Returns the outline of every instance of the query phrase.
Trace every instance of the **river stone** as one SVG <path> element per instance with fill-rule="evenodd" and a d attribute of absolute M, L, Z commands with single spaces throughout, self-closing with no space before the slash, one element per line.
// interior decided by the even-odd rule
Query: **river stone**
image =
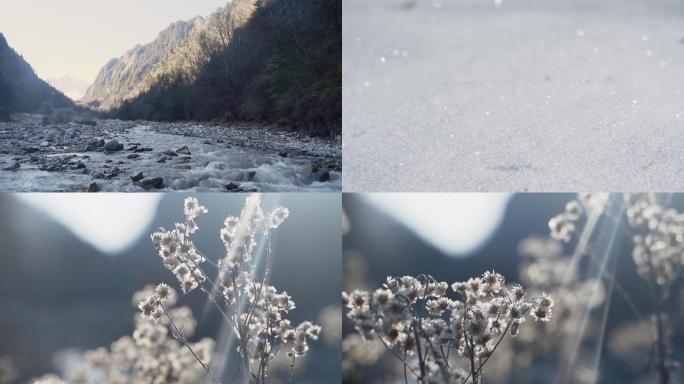
<path fill-rule="evenodd" d="M 139 172 L 139 173 L 133 176 L 131 176 L 131 180 L 134 182 L 137 182 L 142 180 L 143 178 L 144 180 L 144 176 L 142 172 Z"/>
<path fill-rule="evenodd" d="M 19 162 L 16 161 L 12 161 L 7 165 L 1 168 L 0 169 L 0 170 L 7 171 L 14 171 L 19 169 L 20 167 L 20 166 Z"/>
<path fill-rule="evenodd" d="M 85 120 L 78 120 L 74 122 L 77 124 L 89 126 L 93 126 L 97 125 L 97 122 L 93 120 L 87 120 L 83 119 Z"/>
<path fill-rule="evenodd" d="M 104 140 L 100 139 L 92 139 L 82 147 L 82 152 L 89 152 L 96 151 L 98 147 L 105 145 Z"/>
<path fill-rule="evenodd" d="M 162 177 L 158 177 L 154 178 L 151 178 L 142 180 L 140 183 L 141 187 L 146 190 L 156 189 L 160 189 L 164 188 L 164 184 L 163 179 Z"/>
<path fill-rule="evenodd" d="M 324 170 L 320 175 L 318 179 L 319 179 L 320 182 L 326 182 L 330 181 L 330 173 L 328 170 Z"/>
<path fill-rule="evenodd" d="M 123 150 L 124 146 L 120 143 L 115 139 L 112 140 L 107 142 L 104 144 L 105 151 L 110 152 L 116 152 L 122 150 Z"/>
<path fill-rule="evenodd" d="M 177 154 L 190 155 L 191 155 L 191 153 L 188 147 L 189 146 L 183 146 L 183 147 L 177 150 L 176 151 Z"/>

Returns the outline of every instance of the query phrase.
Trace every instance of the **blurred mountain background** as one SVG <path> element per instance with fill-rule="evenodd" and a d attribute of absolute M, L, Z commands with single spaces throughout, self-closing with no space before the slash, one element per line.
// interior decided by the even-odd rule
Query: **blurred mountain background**
<path fill-rule="evenodd" d="M 89 85 L 86 81 L 67 75 L 57 77 L 52 77 L 46 78 L 46 82 L 56 89 L 63 93 L 72 100 L 77 101 L 81 99 L 85 94 L 89 86 Z"/>

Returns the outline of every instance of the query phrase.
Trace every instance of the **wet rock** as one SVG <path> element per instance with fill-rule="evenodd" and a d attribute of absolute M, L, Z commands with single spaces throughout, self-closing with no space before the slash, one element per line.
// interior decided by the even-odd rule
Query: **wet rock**
<path fill-rule="evenodd" d="M 125 151 L 128 151 L 133 152 L 137 151 L 138 147 L 138 145 L 134 145 L 132 146 Z"/>
<path fill-rule="evenodd" d="M 140 155 L 135 153 L 131 154 L 126 157 L 129 159 L 136 159 L 140 157 Z"/>
<path fill-rule="evenodd" d="M 206 167 L 217 170 L 225 170 L 227 166 L 226 165 L 225 163 L 219 162 L 211 162 L 207 164 Z"/>
<path fill-rule="evenodd" d="M 19 162 L 15 161 L 13 161 L 8 164 L 0 168 L 0 170 L 7 171 L 15 171 L 19 169 L 20 167 L 20 166 Z"/>
<path fill-rule="evenodd" d="M 114 139 L 105 143 L 104 147 L 105 151 L 110 152 L 116 152 L 122 150 L 123 150 L 124 146 L 120 143 L 115 139 Z"/>
<path fill-rule="evenodd" d="M 233 183 L 231 183 L 225 186 L 225 187 L 227 191 L 233 192 L 237 192 L 240 188 L 239 184 Z"/>
<path fill-rule="evenodd" d="M 174 166 L 173 167 L 173 168 L 181 170 L 188 170 L 192 169 L 192 166 L 189 164 L 178 164 Z"/>
<path fill-rule="evenodd" d="M 140 183 L 141 187 L 146 190 L 156 189 L 160 189 L 164 188 L 164 184 L 163 179 L 162 177 L 158 177 L 154 178 L 151 178 L 142 180 Z"/>
<path fill-rule="evenodd" d="M 97 124 L 97 122 L 93 120 L 84 119 L 82 120 L 78 120 L 74 122 L 77 124 L 89 126 L 96 126 Z"/>
<path fill-rule="evenodd" d="M 190 155 L 191 155 L 191 153 L 188 147 L 189 146 L 183 146 L 183 147 L 177 150 L 176 151 L 177 154 Z"/>
<path fill-rule="evenodd" d="M 93 139 L 89 141 L 81 148 L 81 152 L 90 152 L 95 151 L 100 147 L 105 145 L 105 144 L 104 140 L 100 139 Z"/>
<path fill-rule="evenodd" d="M 96 182 L 91 182 L 89 186 L 87 191 L 93 193 L 98 192 L 101 190 L 99 186 Z"/>
<path fill-rule="evenodd" d="M 93 176 L 94 179 L 111 179 L 117 177 L 121 172 L 121 170 L 117 167 L 113 167 L 115 168 L 107 169 L 94 173 Z"/>
<path fill-rule="evenodd" d="M 279 153 L 279 157 L 280 156 L 284 158 L 287 158 L 288 156 L 288 152 L 286 151 L 280 151 Z"/>
<path fill-rule="evenodd" d="M 28 154 L 38 152 L 39 150 L 39 148 L 35 147 L 28 147 L 24 148 L 24 153 Z"/>
<path fill-rule="evenodd" d="M 143 178 L 144 180 L 144 176 L 142 172 L 139 172 L 139 173 L 133 176 L 131 176 L 131 180 L 134 182 L 137 182 L 142 180 Z"/>
<path fill-rule="evenodd" d="M 318 180 L 321 182 L 325 182 L 330 181 L 330 172 L 327 170 L 325 170 L 319 175 Z"/>
<path fill-rule="evenodd" d="M 45 161 L 43 158 L 44 163 L 40 167 L 40 171 L 53 172 L 59 172 L 70 169 L 73 169 L 69 161 L 70 157 L 60 157 L 58 158 L 52 158 Z"/>
<path fill-rule="evenodd" d="M 73 139 L 77 137 L 78 135 L 77 131 L 73 129 L 69 129 L 69 130 L 65 132 L 65 138 L 68 139 Z M 103 143 L 104 145 L 104 140 Z"/>
<path fill-rule="evenodd" d="M 150 152 L 154 149 L 151 148 L 146 147 L 142 148 L 138 148 L 134 150 L 134 153 L 146 152 Z"/>
<path fill-rule="evenodd" d="M 86 167 L 86 165 L 82 162 L 80 161 L 76 164 L 75 169 L 85 169 Z"/>
<path fill-rule="evenodd" d="M 317 166 L 314 164 L 308 164 L 310 165 L 306 165 L 302 170 L 302 174 L 306 177 L 309 177 L 315 173 L 316 171 L 317 173 Z"/>
<path fill-rule="evenodd" d="M 179 156 L 178 155 L 175 151 L 171 150 L 167 150 L 163 152 L 162 151 L 162 155 L 175 157 L 175 156 Z"/>

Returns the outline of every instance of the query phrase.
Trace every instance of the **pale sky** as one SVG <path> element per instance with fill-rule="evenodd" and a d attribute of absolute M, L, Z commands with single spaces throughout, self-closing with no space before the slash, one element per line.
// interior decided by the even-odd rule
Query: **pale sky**
<path fill-rule="evenodd" d="M 143 44 L 152 41 L 161 30 L 176 20 L 187 20 L 199 15 L 207 16 L 219 7 L 228 4 L 227 0 L 8 0 L 0 0 L 0 32 L 4 34 L 11 46 L 28 61 L 42 79 L 67 75 L 84 80 L 89 83 L 93 81 L 101 67 L 112 58 L 118 57 L 137 44 Z"/>

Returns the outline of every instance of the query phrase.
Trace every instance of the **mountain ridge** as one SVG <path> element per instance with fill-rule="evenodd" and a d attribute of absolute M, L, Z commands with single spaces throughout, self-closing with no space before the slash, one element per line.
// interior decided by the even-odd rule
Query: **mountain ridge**
<path fill-rule="evenodd" d="M 205 21 L 203 17 L 197 16 L 190 19 L 173 22 L 159 33 L 152 42 L 144 44 L 137 44 L 120 56 L 109 60 L 100 70 L 95 80 L 88 88 L 81 101 L 85 105 L 98 110 L 107 111 L 119 105 L 124 101 L 134 97 L 144 90 L 146 79 L 155 68 L 162 63 L 169 51 L 182 45 L 185 40 L 189 37 L 191 32 Z"/>

